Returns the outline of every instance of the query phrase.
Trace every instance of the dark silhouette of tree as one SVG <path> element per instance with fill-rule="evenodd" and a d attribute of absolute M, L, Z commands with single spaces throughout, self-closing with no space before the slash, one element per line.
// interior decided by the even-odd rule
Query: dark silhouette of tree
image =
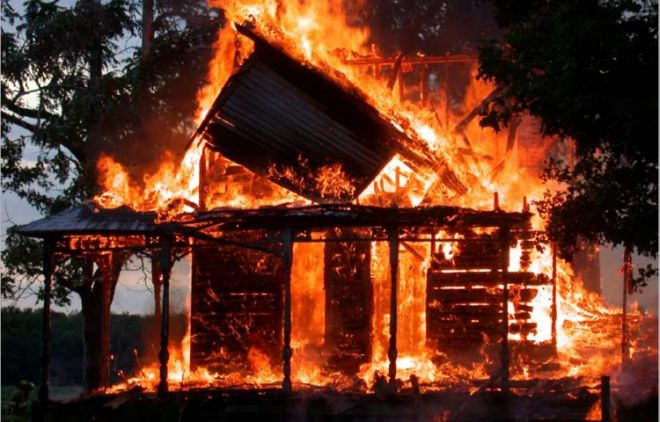
<path fill-rule="evenodd" d="M 593 242 L 620 245 L 644 255 L 656 257 L 658 244 L 658 82 L 657 1 L 595 0 L 571 1 L 526 1 L 495 0 L 498 24 L 505 30 L 504 38 L 488 41 L 480 48 L 480 75 L 506 88 L 504 96 L 485 111 L 482 123 L 497 128 L 508 122 L 515 113 L 526 111 L 542 119 L 542 129 L 545 134 L 574 139 L 577 149 L 574 166 L 567 162 L 550 162 L 545 177 L 563 184 L 568 188 L 560 193 L 548 193 L 538 205 L 541 212 L 549 217 L 549 233 L 560 242 L 564 255 L 572 255 L 578 236 Z M 643 276 L 654 275 L 654 269 L 641 270 Z"/>

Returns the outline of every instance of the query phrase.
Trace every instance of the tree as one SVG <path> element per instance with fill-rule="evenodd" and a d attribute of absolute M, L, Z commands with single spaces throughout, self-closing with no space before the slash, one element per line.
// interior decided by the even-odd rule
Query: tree
<path fill-rule="evenodd" d="M 546 179 L 561 183 L 567 188 L 556 193 L 547 192 L 544 199 L 538 203 L 540 211 L 549 218 L 548 231 L 559 242 L 564 256 L 571 256 L 578 237 L 601 244 L 622 245 L 643 255 L 656 257 L 658 244 L 658 130 L 658 85 L 657 2 L 618 0 L 547 1 L 535 0 L 521 3 L 509 0 L 495 0 L 497 23 L 506 31 L 502 38 L 485 42 L 480 49 L 480 76 L 506 88 L 504 95 L 483 113 L 482 124 L 498 128 L 507 123 L 516 113 L 527 112 L 541 119 L 544 134 L 574 139 L 577 151 L 574 165 L 564 162 L 549 162 L 545 174 Z"/>
<path fill-rule="evenodd" d="M 9 2 L 2 2 L 2 169 L 3 189 L 14 192 L 46 216 L 90 198 L 97 192 L 96 162 L 102 152 L 113 155 L 125 165 L 136 179 L 155 165 L 166 150 L 182 154 L 191 130 L 196 91 L 203 85 L 215 32 L 222 23 L 221 14 L 208 9 L 204 1 L 169 0 L 153 3 L 134 0 L 81 0 L 67 8 L 54 1 L 28 0 L 19 14 Z M 58 267 L 55 277 L 55 301 L 66 304 L 71 291 L 80 295 L 83 311 L 87 383 L 91 389 L 100 386 L 108 365 L 99 360 L 99 350 L 107 350 L 107 338 L 102 334 L 100 304 L 105 293 L 112 297 L 124 256 L 114 255 L 109 265 L 111 290 L 104 293 L 99 281 L 100 273 L 89 259 L 72 260 Z M 14 296 L 37 281 L 41 271 L 41 245 L 34 241 L 18 237 L 9 229 L 3 258 L 2 293 L 4 297 Z M 23 159 L 30 145 L 40 150 L 35 164 L 28 164 Z"/>

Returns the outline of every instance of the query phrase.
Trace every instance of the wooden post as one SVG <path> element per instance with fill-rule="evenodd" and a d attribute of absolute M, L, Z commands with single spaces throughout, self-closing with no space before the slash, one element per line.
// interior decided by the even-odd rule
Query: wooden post
<path fill-rule="evenodd" d="M 508 336 L 509 331 L 508 320 L 508 302 L 509 298 L 508 283 L 509 246 L 509 227 L 500 227 L 501 257 L 501 280 L 503 292 L 503 312 L 502 333 L 503 337 L 502 342 L 501 357 L 502 379 L 502 393 L 509 393 L 509 366 L 510 362 Z"/>
<path fill-rule="evenodd" d="M 293 235 L 291 227 L 288 227 L 283 230 L 283 247 L 282 256 L 284 268 L 284 306 L 283 315 L 284 341 L 282 354 L 283 362 L 283 378 L 282 388 L 285 393 L 289 393 L 292 391 L 291 372 L 291 359 L 292 355 L 291 340 L 292 321 L 291 310 L 291 275 L 293 247 Z"/>
<path fill-rule="evenodd" d="M 203 147 L 201 157 L 199 161 L 199 171 L 198 192 L 199 210 L 203 211 L 206 210 L 206 193 L 207 187 L 206 183 L 208 162 L 207 151 L 206 147 Z"/>
<path fill-rule="evenodd" d="M 610 376 L 602 376 L 601 379 L 601 422 L 611 422 L 610 405 Z"/>
<path fill-rule="evenodd" d="M 113 291 L 114 278 L 113 271 L 113 252 L 111 252 L 100 256 L 98 261 L 100 265 L 102 284 L 101 313 L 102 311 L 101 328 L 101 334 L 102 338 L 101 345 L 101 354 L 102 364 L 100 378 L 100 387 L 108 387 L 110 384 L 110 365 L 111 361 L 110 336 L 110 320 L 111 306 Z"/>
<path fill-rule="evenodd" d="M 552 245 L 552 297 L 551 320 L 551 325 L 552 345 L 556 353 L 557 339 L 557 328 L 556 324 L 557 320 L 557 242 L 553 240 Z"/>
<path fill-rule="evenodd" d="M 162 275 L 162 298 L 161 321 L 161 337 L 159 357 L 160 369 L 160 378 L 158 386 L 158 394 L 162 399 L 168 394 L 168 367 L 169 353 L 168 349 L 169 337 L 169 287 L 171 272 L 171 259 L 170 240 L 166 239 L 161 239 L 160 262 L 160 267 Z"/>
<path fill-rule="evenodd" d="M 54 239 L 45 238 L 43 245 L 43 260 L 44 290 L 42 322 L 41 369 L 41 382 L 38 392 L 38 397 L 45 408 L 49 399 L 49 368 L 50 364 L 51 324 L 50 301 L 51 303 L 51 288 L 53 268 Z"/>
<path fill-rule="evenodd" d="M 389 364 L 389 370 L 388 372 L 390 385 L 394 386 L 396 382 L 396 362 L 398 354 L 397 351 L 397 310 L 398 271 L 399 251 L 398 227 L 390 227 L 388 230 L 388 237 L 390 257 L 390 275 L 391 281 L 390 304 L 390 333 L 388 354 Z"/>
<path fill-rule="evenodd" d="M 160 258 L 155 250 L 150 256 L 151 260 L 151 264 L 152 282 L 154 290 L 153 294 L 154 296 L 154 327 L 161 319 L 161 296 L 162 284 L 160 262 Z"/>
<path fill-rule="evenodd" d="M 625 370 L 629 356 L 629 345 L 627 321 L 627 299 L 628 291 L 632 282 L 632 256 L 630 247 L 626 247 L 624 251 L 623 279 L 622 300 L 622 326 L 621 343 L 622 365 L 622 371 Z"/>

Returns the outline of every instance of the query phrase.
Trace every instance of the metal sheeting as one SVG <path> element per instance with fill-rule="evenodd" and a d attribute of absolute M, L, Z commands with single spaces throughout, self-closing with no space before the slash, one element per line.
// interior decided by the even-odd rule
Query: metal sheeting
<path fill-rule="evenodd" d="M 82 204 L 25 225 L 18 228 L 17 232 L 25 236 L 38 237 L 45 237 L 61 235 L 105 234 L 109 235 L 130 234 L 146 234 L 155 232 L 158 227 L 155 222 L 156 214 L 152 212 L 139 213 L 126 206 L 113 209 L 104 209 L 92 204 Z"/>
<path fill-rule="evenodd" d="M 364 102 L 357 94 L 350 92 L 317 71 L 303 66 L 257 37 L 254 52 L 238 73 L 231 77 L 200 128 L 210 146 L 229 158 L 295 192 L 316 201 L 326 202 L 352 200 L 368 185 L 393 156 L 397 140 L 402 134 L 389 123 L 383 120 L 375 109 Z M 318 175 L 323 167 L 338 165 L 355 189 L 351 192 L 323 192 L 318 185 Z"/>

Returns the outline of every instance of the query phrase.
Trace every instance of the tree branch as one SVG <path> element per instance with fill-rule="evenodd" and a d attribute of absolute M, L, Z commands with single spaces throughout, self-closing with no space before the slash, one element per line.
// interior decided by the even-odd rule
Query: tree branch
<path fill-rule="evenodd" d="M 35 133 L 38 131 L 38 127 L 35 125 L 27 122 L 11 114 L 4 111 L 1 111 L 2 118 L 33 133 Z"/>

